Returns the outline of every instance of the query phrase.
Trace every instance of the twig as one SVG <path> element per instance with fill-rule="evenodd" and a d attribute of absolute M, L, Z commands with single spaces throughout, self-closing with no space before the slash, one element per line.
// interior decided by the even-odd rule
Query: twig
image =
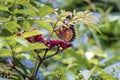
<path fill-rule="evenodd" d="M 47 60 L 46 59 L 58 54 L 64 50 L 62 49 L 63 50 L 59 50 L 59 46 L 57 50 L 54 54 L 53 54 L 49 56 L 46 57 L 46 55 L 48 51 L 48 49 L 46 49 L 44 54 L 42 58 L 39 62 L 35 71 L 36 71 L 34 75 L 33 74 L 34 78 L 35 79 L 36 79 L 37 73 L 41 64 L 45 61 L 43 60 Z"/>
<path fill-rule="evenodd" d="M 45 57 L 48 51 L 48 49 L 46 49 L 44 54 L 42 58 L 39 59 L 39 62 L 36 68 L 35 73 L 33 76 L 34 76 L 34 79 L 36 79 L 37 74 L 40 66 L 45 59 Z"/>
<path fill-rule="evenodd" d="M 51 33 L 48 37 L 45 42 L 46 43 L 53 34 L 54 33 L 54 29 L 57 24 L 61 18 L 63 16 L 59 17 L 59 18 L 56 22 L 53 27 L 53 29 Z"/>
<path fill-rule="evenodd" d="M 33 80 L 35 80 L 40 66 L 44 60 L 45 59 L 41 59 L 38 64 L 33 75 L 31 76 L 33 76 Z"/>
<path fill-rule="evenodd" d="M 37 65 L 37 60 L 39 59 L 36 58 L 34 67 L 32 73 L 32 77 L 35 73 Z"/>
<path fill-rule="evenodd" d="M 48 41 L 53 34 L 54 32 L 54 28 L 46 40 L 45 43 Z"/>
<path fill-rule="evenodd" d="M 9 60 L 8 60 L 11 68 L 15 70 L 23 76 L 28 78 L 29 79 L 31 78 L 16 68 L 13 63 Z M 14 56 L 15 53 L 12 48 L 12 47 L 9 42 L 8 42 L 6 38 L 5 39 L 6 41 L 10 47 L 10 48 L 12 52 L 12 56 L 14 59 L 15 55 Z"/>
<path fill-rule="evenodd" d="M 43 60 L 45 58 L 47 53 L 49 49 L 47 49 L 46 48 L 45 53 L 43 57 Z"/>
<path fill-rule="evenodd" d="M 36 57 L 35 64 L 35 65 L 32 72 L 32 76 L 34 79 L 33 75 L 34 76 L 36 71 L 37 65 L 37 60 L 40 60 L 41 62 L 41 55 L 40 57 L 39 52 L 35 51 L 37 55 Z"/>

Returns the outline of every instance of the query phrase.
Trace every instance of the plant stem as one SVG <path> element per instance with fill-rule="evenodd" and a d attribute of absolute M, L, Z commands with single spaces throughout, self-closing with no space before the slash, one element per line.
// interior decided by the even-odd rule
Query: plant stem
<path fill-rule="evenodd" d="M 33 75 L 33 80 L 35 80 L 40 66 L 45 59 L 46 55 L 48 51 L 48 49 L 46 49 L 44 54 L 42 58 L 38 55 L 36 56 L 39 58 L 39 62 L 37 66 L 36 67 L 35 71 Z"/>
<path fill-rule="evenodd" d="M 27 77 L 29 79 L 31 78 L 16 68 L 13 63 L 9 60 L 8 60 L 11 68 L 13 69 L 22 75 L 23 77 Z M 8 42 L 6 38 L 5 39 L 6 41 L 10 47 L 10 48 L 12 52 L 12 57 L 15 58 L 15 53 L 12 48 L 12 47 L 9 42 Z"/>
<path fill-rule="evenodd" d="M 55 24 L 54 23 L 53 29 L 51 33 L 48 37 L 45 42 L 46 43 L 53 34 L 54 33 L 54 29 L 57 24 L 61 18 L 63 16 L 59 17 Z"/>
<path fill-rule="evenodd" d="M 37 59 L 38 61 L 37 57 L 35 60 L 35 64 L 32 72 L 32 77 L 35 73 L 37 65 Z"/>

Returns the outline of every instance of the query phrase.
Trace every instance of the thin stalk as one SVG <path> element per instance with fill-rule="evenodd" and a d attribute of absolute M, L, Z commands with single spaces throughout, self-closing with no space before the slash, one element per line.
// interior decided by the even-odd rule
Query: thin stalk
<path fill-rule="evenodd" d="M 51 33 L 46 40 L 46 41 L 45 44 L 53 34 L 54 33 L 54 29 L 57 24 L 61 18 L 62 16 L 56 21 L 56 22 L 53 27 L 53 29 Z"/>
<path fill-rule="evenodd" d="M 43 62 L 45 59 L 46 55 L 48 51 L 48 49 L 46 49 L 44 54 L 42 58 L 39 58 L 39 61 L 37 66 L 35 70 L 35 72 L 33 76 L 34 79 L 36 79 L 37 74 L 40 66 Z M 39 57 L 39 56 L 38 55 L 38 57 Z"/>

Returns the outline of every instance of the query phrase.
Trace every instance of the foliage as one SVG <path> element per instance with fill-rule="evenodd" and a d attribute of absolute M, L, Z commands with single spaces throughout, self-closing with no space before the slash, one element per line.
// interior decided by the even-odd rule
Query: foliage
<path fill-rule="evenodd" d="M 96 8 L 97 3 L 93 3 L 90 6 L 91 0 L 80 1 L 70 0 L 65 1 L 70 5 L 72 5 L 70 10 L 73 8 L 85 10 L 86 11 L 78 11 L 73 10 L 73 12 L 62 10 L 57 10 L 47 5 L 43 5 L 43 3 L 40 3 L 36 0 L 1 0 L 0 3 L 0 80 L 8 79 L 17 80 L 119 80 L 120 76 L 119 75 L 120 70 L 119 67 L 119 59 L 120 61 L 119 54 L 120 54 L 119 47 L 120 47 L 119 42 L 119 26 L 120 22 L 119 15 L 112 16 L 107 14 L 114 8 L 110 7 L 105 11 L 101 8 Z M 62 29 L 64 25 L 66 28 L 70 28 L 71 25 L 74 25 L 75 31 L 77 35 L 75 41 L 71 42 L 65 42 L 63 38 L 63 41 L 58 39 L 56 34 L 54 34 L 56 30 Z M 97 10 L 101 15 L 100 21 L 95 17 L 91 13 L 91 12 L 85 9 Z M 79 8 L 76 4 L 80 3 L 84 5 L 84 2 L 89 3 L 90 7 L 86 6 L 86 7 Z M 62 8 L 68 8 L 64 6 L 63 6 Z M 115 4 L 119 6 L 117 2 Z M 109 2 L 108 0 L 105 2 Z"/>

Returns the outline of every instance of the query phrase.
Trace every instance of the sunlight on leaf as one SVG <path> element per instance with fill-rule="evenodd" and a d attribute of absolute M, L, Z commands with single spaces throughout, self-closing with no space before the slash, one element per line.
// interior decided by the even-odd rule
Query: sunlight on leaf
<path fill-rule="evenodd" d="M 12 51 L 8 49 L 3 49 L 1 50 L 0 51 L 0 57 L 3 56 L 12 56 Z"/>
<path fill-rule="evenodd" d="M 96 26 L 92 26 L 92 28 L 98 32 L 102 35 L 103 35 L 99 28 Z"/>
<path fill-rule="evenodd" d="M 48 6 L 44 6 L 40 8 L 39 11 L 39 15 L 41 18 L 48 14 L 52 13 L 54 10 L 54 9 Z"/>
<path fill-rule="evenodd" d="M 27 15 L 36 16 L 37 15 L 35 11 L 31 9 L 25 10 L 21 10 L 15 9 L 14 12 L 14 14 L 23 14 Z"/>
<path fill-rule="evenodd" d="M 21 35 L 22 38 L 26 38 L 40 34 L 41 34 L 41 32 L 36 30 L 36 31 L 25 32 L 25 33 Z"/>
<path fill-rule="evenodd" d="M 28 51 L 40 49 L 44 49 L 47 48 L 44 44 L 40 43 L 29 43 L 28 46 L 23 46 L 19 45 L 15 48 L 14 49 L 14 50 L 16 53 Z"/>
<path fill-rule="evenodd" d="M 0 11 L 5 11 L 9 12 L 9 9 L 8 8 L 1 5 L 0 6 Z"/>
<path fill-rule="evenodd" d="M 37 22 L 40 26 L 42 29 L 42 27 L 46 29 L 51 32 L 53 29 L 51 25 L 41 20 L 40 21 L 36 21 L 36 24 Z"/>

